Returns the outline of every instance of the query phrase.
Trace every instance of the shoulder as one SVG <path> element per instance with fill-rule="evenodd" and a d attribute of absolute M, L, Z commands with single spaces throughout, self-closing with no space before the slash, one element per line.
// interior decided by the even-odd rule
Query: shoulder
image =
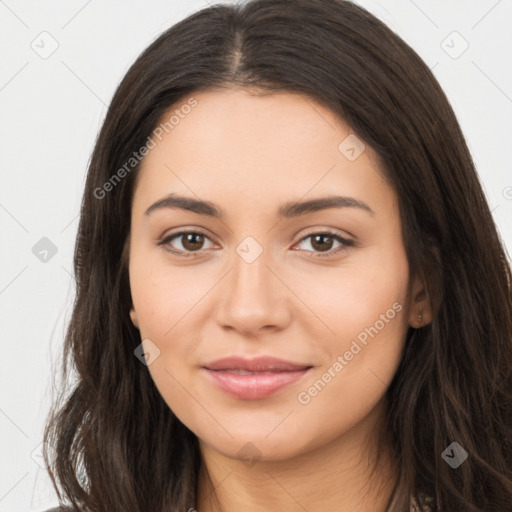
<path fill-rule="evenodd" d="M 432 510 L 431 506 L 433 503 L 433 498 L 424 494 L 420 493 L 421 508 L 418 504 L 414 498 L 412 498 L 412 505 L 410 511 L 411 512 L 431 512 Z"/>

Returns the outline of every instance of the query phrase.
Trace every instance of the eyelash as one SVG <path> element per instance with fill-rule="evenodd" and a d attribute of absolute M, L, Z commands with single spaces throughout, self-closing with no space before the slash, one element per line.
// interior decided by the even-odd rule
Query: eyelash
<path fill-rule="evenodd" d="M 307 239 L 317 235 L 329 236 L 342 244 L 342 246 L 336 249 L 325 252 L 305 251 L 308 252 L 313 252 L 316 254 L 311 258 L 324 257 L 333 257 L 343 252 L 347 251 L 349 247 L 353 247 L 356 243 L 354 241 L 343 238 L 336 233 L 328 229 L 316 232 L 312 232 L 306 235 L 299 240 L 299 244 Z M 158 242 L 158 246 L 164 246 L 170 243 L 174 239 L 187 234 L 198 234 L 210 239 L 206 234 L 200 231 L 182 231 L 170 235 Z M 166 250 L 181 257 L 197 257 L 202 250 L 194 251 L 187 251 L 177 250 L 169 247 L 165 247 Z"/>

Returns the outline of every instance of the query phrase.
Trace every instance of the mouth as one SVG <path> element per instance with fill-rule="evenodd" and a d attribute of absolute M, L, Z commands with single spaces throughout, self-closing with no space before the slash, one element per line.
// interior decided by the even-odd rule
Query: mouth
<path fill-rule="evenodd" d="M 299 370 L 280 370 L 258 371 L 249 371 L 241 369 L 235 369 L 215 370 L 208 368 L 207 369 L 212 371 L 219 372 L 230 373 L 238 375 L 271 375 L 281 373 L 305 370 L 311 367 L 305 367 Z"/>
<path fill-rule="evenodd" d="M 293 371 L 302 370 L 310 367 L 313 365 L 297 363 L 269 356 L 262 356 L 251 359 L 247 359 L 240 356 L 231 356 L 217 360 L 204 366 L 209 370 L 232 371 L 245 371 L 255 373 L 268 372 L 273 373 L 285 371 Z"/>
<path fill-rule="evenodd" d="M 237 357 L 232 357 L 219 360 L 204 366 L 202 370 L 210 381 L 214 383 L 220 390 L 236 398 L 246 400 L 256 400 L 268 397 L 304 378 L 314 366 L 294 363 L 275 358 L 265 357 L 249 360 Z"/>

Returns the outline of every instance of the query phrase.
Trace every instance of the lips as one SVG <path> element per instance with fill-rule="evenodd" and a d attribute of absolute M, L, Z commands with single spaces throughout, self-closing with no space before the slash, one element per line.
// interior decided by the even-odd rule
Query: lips
<path fill-rule="evenodd" d="M 311 367 L 311 365 L 295 363 L 281 359 L 267 356 L 263 356 L 252 359 L 246 359 L 241 357 L 234 356 L 220 359 L 206 365 L 204 367 L 210 370 L 235 371 L 241 371 L 257 373 L 267 372 L 274 373 L 278 372 L 303 370 Z"/>
<path fill-rule="evenodd" d="M 294 383 L 301 379 L 308 373 L 312 366 L 283 360 L 271 357 L 260 357 L 250 360 L 239 357 L 227 357 L 207 364 L 203 369 L 209 379 L 221 390 L 239 399 L 252 400 L 265 398 Z"/>

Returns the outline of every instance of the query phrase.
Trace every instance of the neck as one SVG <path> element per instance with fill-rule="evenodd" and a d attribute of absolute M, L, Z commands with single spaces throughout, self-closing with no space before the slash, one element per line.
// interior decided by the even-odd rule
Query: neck
<path fill-rule="evenodd" d="M 343 512 L 386 512 L 396 481 L 396 467 L 388 449 L 380 452 L 380 459 L 376 460 L 377 449 L 376 436 L 371 437 L 371 432 L 360 423 L 349 431 L 320 447 L 286 460 L 259 460 L 252 466 L 243 461 L 225 456 L 200 441 L 202 460 L 197 489 L 197 512 L 262 512 L 317 510 Z"/>

